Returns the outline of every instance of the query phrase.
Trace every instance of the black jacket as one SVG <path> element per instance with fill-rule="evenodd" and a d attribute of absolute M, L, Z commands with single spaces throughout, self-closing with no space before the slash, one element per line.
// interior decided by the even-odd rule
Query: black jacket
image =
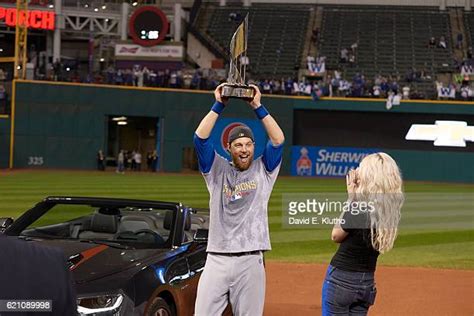
<path fill-rule="evenodd" d="M 0 312 L 0 316 L 9 315 L 15 316 L 26 315 L 30 316 L 35 315 L 45 316 L 48 315 L 59 315 L 63 316 L 72 315 L 77 315 L 76 295 L 72 279 L 65 256 L 61 249 L 41 245 L 31 242 L 20 240 L 16 237 L 6 236 L 0 232 L 0 299 L 20 299 L 29 300 L 33 299 L 42 300 L 52 300 L 52 313 L 47 313 L 43 312 L 39 313 L 8 313 Z"/>

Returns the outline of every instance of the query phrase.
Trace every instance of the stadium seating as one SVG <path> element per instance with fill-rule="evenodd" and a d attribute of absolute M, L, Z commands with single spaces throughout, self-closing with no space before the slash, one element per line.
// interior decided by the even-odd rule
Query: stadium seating
<path fill-rule="evenodd" d="M 231 36 L 247 13 L 249 14 L 249 30 L 248 55 L 250 62 L 249 70 L 252 74 L 252 78 L 256 79 L 263 78 L 277 78 L 290 76 L 295 77 L 301 60 L 310 13 L 308 5 L 253 4 L 250 8 L 237 5 L 230 5 L 223 7 L 208 5 L 200 12 L 212 15 L 205 19 L 209 22 L 203 25 L 204 32 L 218 43 L 228 53 Z M 238 15 L 234 20 L 230 19 L 231 13 Z M 201 13 L 199 18 L 204 18 Z"/>
<path fill-rule="evenodd" d="M 350 78 L 357 72 L 364 73 L 367 77 L 371 78 L 378 73 L 385 75 L 399 74 L 403 77 L 406 72 L 413 67 L 419 70 L 424 69 L 433 79 L 436 72 L 450 70 L 452 51 L 451 35 L 448 12 L 440 12 L 438 8 L 396 7 L 367 6 L 363 7 L 351 6 L 324 6 L 323 17 L 319 50 L 320 54 L 328 57 L 327 68 L 340 69 L 339 60 L 341 48 L 350 48 L 351 44 L 357 41 L 356 63 L 353 68 L 346 67 L 345 75 Z M 431 49 L 427 48 L 428 40 L 434 36 L 438 42 L 440 36 L 444 36 L 447 42 L 447 49 L 437 48 Z"/>
<path fill-rule="evenodd" d="M 318 47 L 318 54 L 327 57 L 326 68 L 343 70 L 343 76 L 349 80 L 358 72 L 364 74 L 366 78 L 372 80 L 376 74 L 400 76 L 403 81 L 407 72 L 413 68 L 424 72 L 431 80 L 416 84 L 416 88 L 430 96 L 433 89 L 433 81 L 438 73 L 452 71 L 453 46 L 448 12 L 435 7 L 365 6 L 346 6 L 324 5 Z M 296 77 L 299 66 L 305 58 L 303 52 L 311 11 L 316 6 L 302 5 L 254 4 L 250 7 L 233 4 L 224 7 L 208 4 L 201 9 L 200 18 L 200 29 L 227 53 L 232 34 L 246 14 L 249 14 L 249 36 L 248 53 L 250 61 L 250 70 L 254 79 L 267 78 Z M 348 48 L 357 41 L 356 62 L 352 67 L 340 64 L 340 52 L 342 48 Z M 442 35 L 446 39 L 447 49 L 427 47 L 430 38 L 435 36 L 437 43 Z M 466 14 L 467 29 L 473 34 L 474 14 Z M 232 19 L 232 13 L 238 18 Z"/>
<path fill-rule="evenodd" d="M 474 12 L 469 12 L 465 11 L 464 14 L 465 21 L 464 22 L 466 33 L 467 38 L 466 41 L 468 45 L 469 46 L 474 46 Z"/>

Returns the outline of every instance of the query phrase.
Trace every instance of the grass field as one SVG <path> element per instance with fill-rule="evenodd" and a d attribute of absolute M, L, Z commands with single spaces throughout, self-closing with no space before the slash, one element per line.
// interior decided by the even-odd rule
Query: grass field
<path fill-rule="evenodd" d="M 474 269 L 474 185 L 412 182 L 405 182 L 406 202 L 402 212 L 402 219 L 399 237 L 393 250 L 379 259 L 382 265 L 402 266 L 417 266 L 459 269 Z M 17 171 L 0 173 L 0 216 L 16 217 L 46 196 L 53 195 L 92 196 L 178 201 L 194 207 L 208 207 L 208 194 L 202 178 L 199 174 L 186 175 L 139 173 L 128 173 L 121 175 L 112 172 L 46 171 Z M 269 218 L 272 244 L 273 250 L 266 255 L 269 260 L 279 260 L 291 262 L 305 262 L 328 263 L 337 246 L 329 240 L 330 228 L 291 229 L 282 225 L 282 194 L 325 192 L 344 192 L 345 188 L 343 180 L 287 177 L 280 177 L 275 186 L 269 207 Z"/>

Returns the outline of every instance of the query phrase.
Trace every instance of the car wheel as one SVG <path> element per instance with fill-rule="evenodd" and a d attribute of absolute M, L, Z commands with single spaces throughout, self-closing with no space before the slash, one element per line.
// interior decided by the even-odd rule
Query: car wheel
<path fill-rule="evenodd" d="M 162 298 L 156 298 L 154 302 L 150 309 L 150 311 L 149 315 L 154 316 L 175 316 L 175 314 L 170 307 L 166 301 Z"/>

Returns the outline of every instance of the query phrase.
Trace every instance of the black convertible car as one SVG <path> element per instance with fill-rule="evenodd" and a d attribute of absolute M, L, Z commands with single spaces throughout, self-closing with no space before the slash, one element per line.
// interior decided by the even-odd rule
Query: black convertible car
<path fill-rule="evenodd" d="M 75 280 L 78 297 L 78 312 L 82 315 L 193 315 L 198 279 L 206 259 L 206 248 L 208 221 L 207 214 L 178 203 L 121 199 L 74 197 L 48 197 L 26 212 L 14 222 L 10 219 L 2 219 L 1 223 L 5 234 L 18 237 L 28 242 L 34 242 L 62 248 L 69 258 L 69 266 Z"/>

